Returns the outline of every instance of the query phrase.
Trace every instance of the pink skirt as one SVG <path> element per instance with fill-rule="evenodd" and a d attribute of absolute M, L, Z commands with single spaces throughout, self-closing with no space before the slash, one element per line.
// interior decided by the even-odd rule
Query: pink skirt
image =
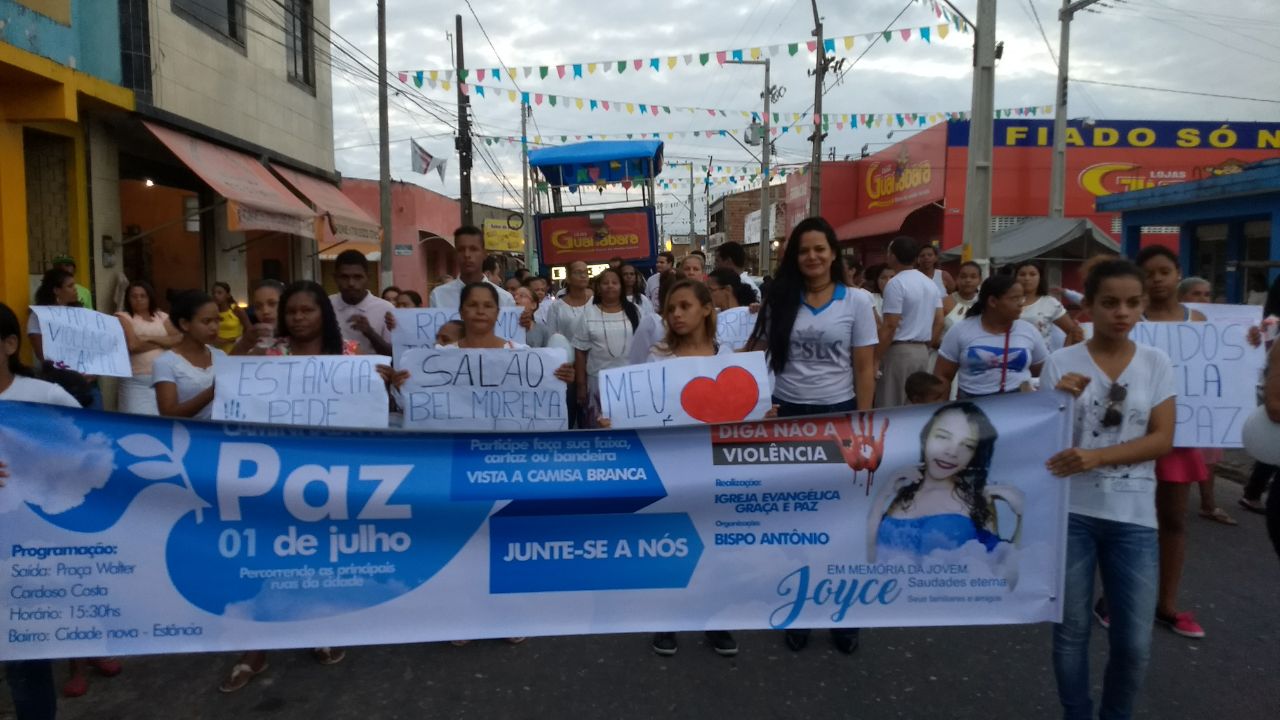
<path fill-rule="evenodd" d="M 1173 448 L 1171 452 L 1157 459 L 1156 464 L 1156 476 L 1158 481 L 1173 483 L 1197 483 L 1206 481 L 1208 477 L 1208 471 L 1201 450 L 1196 448 Z"/>

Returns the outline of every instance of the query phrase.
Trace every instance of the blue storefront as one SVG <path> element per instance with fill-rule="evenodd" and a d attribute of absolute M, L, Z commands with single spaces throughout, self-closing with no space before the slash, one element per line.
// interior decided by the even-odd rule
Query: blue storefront
<path fill-rule="evenodd" d="M 1251 165 L 1236 173 L 1185 183 L 1115 194 L 1097 198 L 1097 211 L 1122 213 L 1124 254 L 1132 258 L 1139 250 L 1142 227 L 1179 226 L 1179 252 L 1184 276 L 1200 275 L 1211 281 L 1217 294 L 1230 303 L 1260 303 L 1271 281 L 1280 274 L 1280 157 Z"/>

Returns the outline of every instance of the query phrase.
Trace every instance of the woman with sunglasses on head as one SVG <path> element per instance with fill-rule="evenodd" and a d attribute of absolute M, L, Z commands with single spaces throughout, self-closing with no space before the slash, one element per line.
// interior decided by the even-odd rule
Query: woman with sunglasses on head
<path fill-rule="evenodd" d="M 1110 601 L 1109 658 L 1103 685 L 1100 717 L 1129 718 L 1149 662 L 1153 615 L 1156 609 L 1159 556 L 1155 460 L 1171 450 L 1175 421 L 1175 388 L 1172 364 L 1162 350 L 1134 343 L 1129 334 L 1141 318 L 1146 300 L 1143 270 L 1126 260 L 1098 263 L 1085 281 L 1084 303 L 1094 321 L 1094 335 L 1087 341 L 1050 354 L 1042 373 L 1041 391 L 1059 390 L 1075 395 L 1073 447 L 1056 454 L 1046 464 L 1051 473 L 1070 481 L 1063 619 L 1054 629 L 1053 659 L 1059 695 L 1067 720 L 1094 718 L 1090 693 L 1089 644 L 1095 570 L 1100 572 L 1104 591 Z"/>
<path fill-rule="evenodd" d="M 1048 353 L 1042 337 L 1033 325 L 1020 318 L 1023 301 L 1023 288 L 1011 275 L 997 275 L 984 280 L 976 301 L 968 312 L 967 317 L 952 327 L 943 338 L 933 373 L 949 385 L 958 378 L 958 398 L 963 399 L 1030 389 L 1032 377 L 1037 376 Z"/>

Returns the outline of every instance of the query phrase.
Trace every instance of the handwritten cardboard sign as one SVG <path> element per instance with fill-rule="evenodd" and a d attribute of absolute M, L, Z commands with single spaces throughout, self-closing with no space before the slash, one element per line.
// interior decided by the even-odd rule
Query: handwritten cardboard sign
<path fill-rule="evenodd" d="M 771 406 L 771 388 L 763 352 L 721 354 L 713 357 L 689 357 L 606 370 L 600 373 L 599 384 L 603 415 L 610 419 L 614 428 L 630 428 L 731 422 L 762 419 Z"/>
<path fill-rule="evenodd" d="M 562 349 L 472 349 L 417 347 L 405 351 L 396 367 L 410 371 L 410 378 L 400 390 L 400 404 L 403 410 L 405 428 L 458 431 L 500 430 L 505 431 L 535 431 L 564 430 L 568 428 L 565 383 L 554 376 L 555 370 L 569 360 Z"/>
<path fill-rule="evenodd" d="M 1138 323 L 1131 336 L 1135 342 L 1159 348 L 1168 355 L 1173 365 L 1177 398 L 1177 421 L 1174 444 L 1178 447 L 1242 447 L 1242 424 L 1256 404 L 1256 387 L 1266 360 L 1263 348 L 1251 346 L 1248 341 L 1249 329 L 1257 323 L 1240 319 L 1177 323 L 1167 322 Z"/>
<path fill-rule="evenodd" d="M 756 323 L 757 316 L 746 307 L 739 307 L 717 312 L 717 341 L 735 351 L 739 350 L 745 347 Z"/>
<path fill-rule="evenodd" d="M 38 316 L 41 331 L 42 351 L 45 359 L 83 374 L 122 377 L 132 377 L 128 348 L 119 319 L 86 308 L 57 306 L 32 306 L 31 310 Z"/>
<path fill-rule="evenodd" d="M 219 356 L 214 359 L 215 393 L 212 410 L 214 420 L 223 420 L 323 427 L 387 428 L 389 420 L 388 396 L 385 383 L 375 370 L 378 364 L 390 364 L 390 357 L 369 355 L 348 356 Z"/>
<path fill-rule="evenodd" d="M 405 350 L 422 347 L 435 347 L 437 334 L 442 326 L 450 321 L 459 319 L 458 308 L 423 308 L 419 309 L 398 309 L 393 311 L 397 326 L 392 332 L 393 357 L 398 367 Z M 524 309 L 517 307 L 500 307 L 494 333 L 501 338 L 525 344 L 526 332 L 519 322 Z"/>

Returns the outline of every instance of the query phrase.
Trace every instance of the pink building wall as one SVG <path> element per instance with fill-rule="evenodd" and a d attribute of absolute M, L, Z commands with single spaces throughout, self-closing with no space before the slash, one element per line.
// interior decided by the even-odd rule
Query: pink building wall
<path fill-rule="evenodd" d="M 417 291 L 426 299 L 441 273 L 457 274 L 452 251 L 452 234 L 461 222 L 460 205 L 456 200 L 411 183 L 392 181 L 392 248 L 413 248 L 410 255 L 395 254 L 392 259 L 393 281 L 396 286 Z M 375 219 L 380 218 L 379 185 L 376 180 L 344 178 L 341 184 L 342 192 Z"/>

